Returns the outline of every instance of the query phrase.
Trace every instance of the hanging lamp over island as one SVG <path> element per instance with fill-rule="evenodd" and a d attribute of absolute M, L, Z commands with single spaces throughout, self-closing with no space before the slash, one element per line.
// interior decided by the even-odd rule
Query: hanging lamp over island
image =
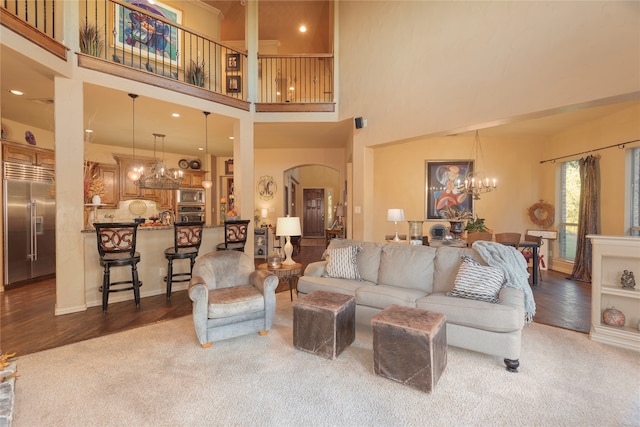
<path fill-rule="evenodd" d="M 211 113 L 207 111 L 203 111 L 203 113 L 205 117 L 205 166 L 209 160 L 208 157 L 208 117 Z M 207 189 L 211 188 L 213 184 L 211 180 L 208 179 L 208 176 L 209 172 L 205 172 L 205 178 L 202 182 L 202 187 L 206 189 Z"/>

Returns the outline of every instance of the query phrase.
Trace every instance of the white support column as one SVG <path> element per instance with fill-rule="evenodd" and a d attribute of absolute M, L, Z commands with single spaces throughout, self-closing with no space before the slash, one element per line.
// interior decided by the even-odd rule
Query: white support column
<path fill-rule="evenodd" d="M 80 79 L 72 80 L 66 78 L 56 77 L 54 81 L 55 99 L 54 107 L 56 122 L 55 133 L 56 205 L 56 298 L 55 315 L 64 314 L 86 310 L 84 274 L 84 241 L 81 231 L 84 227 L 84 192 L 83 99 L 83 83 Z"/>
<path fill-rule="evenodd" d="M 248 115 L 234 123 L 234 180 L 235 200 L 236 206 L 238 206 L 241 219 L 250 219 L 250 236 L 253 236 L 253 231 L 254 223 L 253 219 L 255 186 L 254 171 L 254 139 L 253 122 Z M 253 256 L 254 246 L 253 237 L 247 240 L 244 252 Z"/>

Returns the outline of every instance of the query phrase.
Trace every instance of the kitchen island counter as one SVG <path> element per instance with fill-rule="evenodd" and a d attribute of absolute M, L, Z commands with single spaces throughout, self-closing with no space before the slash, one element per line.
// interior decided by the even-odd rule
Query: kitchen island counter
<path fill-rule="evenodd" d="M 140 290 L 142 299 L 141 304 L 141 310 L 144 310 L 144 298 L 166 293 L 166 285 L 163 279 L 166 274 L 167 261 L 164 255 L 165 249 L 173 246 L 174 242 L 173 226 L 139 226 L 137 236 L 136 249 L 140 254 L 141 259 L 138 265 L 139 278 L 143 284 Z M 95 230 L 82 230 L 84 241 L 84 265 L 85 301 L 87 307 L 100 306 L 102 295 L 98 288 L 102 285 L 103 271 L 98 254 Z M 224 226 L 218 225 L 204 226 L 202 240 L 199 254 L 205 254 L 216 250 L 216 245 L 224 242 Z M 111 281 L 130 280 L 131 274 L 130 268 L 113 268 L 111 272 Z M 113 303 L 133 299 L 133 292 L 119 292 L 109 295 L 109 303 Z M 174 273 L 189 272 L 189 260 L 174 260 Z M 172 292 L 187 289 L 189 282 L 174 282 Z"/>

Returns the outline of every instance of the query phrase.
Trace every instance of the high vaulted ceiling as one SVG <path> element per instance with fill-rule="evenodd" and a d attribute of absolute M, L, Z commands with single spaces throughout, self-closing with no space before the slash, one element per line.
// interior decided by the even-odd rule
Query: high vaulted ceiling
<path fill-rule="evenodd" d="M 54 130 L 53 102 L 54 98 L 53 75 L 51 71 L 19 52 L 0 46 L 0 93 L 2 118 L 50 131 Z M 281 52 L 330 52 L 330 18 L 332 14 L 328 1 L 277 1 L 261 0 L 259 5 L 260 23 L 260 40 L 282 40 Z M 205 127 L 201 110 L 141 97 L 136 102 L 136 146 L 153 150 L 153 133 L 165 134 L 165 150 L 170 152 L 192 156 L 198 155 L 198 148 L 203 147 Z M 126 92 L 86 84 L 84 104 L 84 127 L 94 129 L 93 142 L 127 147 L 131 146 L 132 104 Z M 254 135 L 256 148 L 326 148 L 345 147 L 354 123 L 349 118 L 337 123 L 256 123 Z M 483 136 L 550 135 L 566 128 L 628 107 L 630 102 L 638 102 L 637 97 L 603 105 L 596 103 L 582 108 L 546 116 L 534 115 L 494 124 L 498 126 L 482 130 Z M 224 16 L 222 27 L 222 39 L 229 40 L 244 40 L 244 7 L 241 1 L 219 1 L 207 0 L 206 3 L 221 10 Z M 233 121 L 227 117 L 212 114 L 208 120 L 209 152 L 219 156 L 232 156 L 232 143 L 228 138 L 232 132 Z M 308 26 L 309 32 L 303 36 L 295 33 L 301 22 Z M 9 89 L 22 89 L 26 95 L 17 97 L 9 93 Z M 9 139 L 22 141 L 25 136 L 9 134 Z M 182 114 L 178 120 L 170 116 L 175 112 Z"/>

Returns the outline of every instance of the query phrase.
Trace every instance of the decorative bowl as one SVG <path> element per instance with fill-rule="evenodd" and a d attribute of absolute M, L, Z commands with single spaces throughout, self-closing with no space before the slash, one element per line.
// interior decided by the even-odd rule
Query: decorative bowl
<path fill-rule="evenodd" d="M 608 325 L 613 326 L 619 327 L 624 326 L 625 322 L 625 315 L 619 310 L 615 308 L 611 307 L 604 310 L 603 313 L 603 322 Z"/>

